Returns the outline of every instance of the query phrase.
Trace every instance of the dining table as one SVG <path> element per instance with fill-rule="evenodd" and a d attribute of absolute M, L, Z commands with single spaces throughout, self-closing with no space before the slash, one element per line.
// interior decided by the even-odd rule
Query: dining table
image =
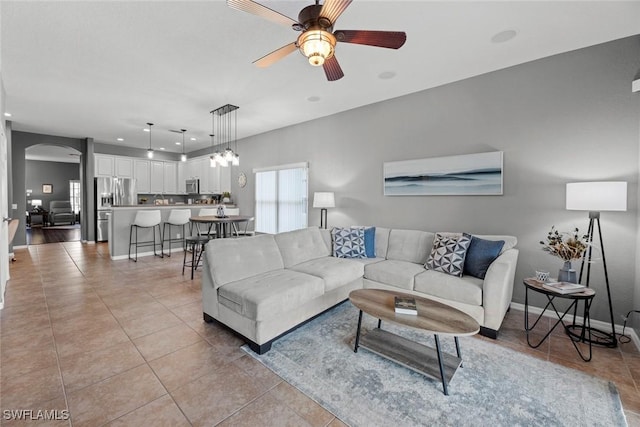
<path fill-rule="evenodd" d="M 199 224 L 206 224 L 207 228 L 207 234 L 211 235 L 212 228 L 215 227 L 215 237 L 218 238 L 222 237 L 225 238 L 231 235 L 230 227 L 234 227 L 237 235 L 238 231 L 238 225 L 243 223 L 248 224 L 249 222 L 254 220 L 254 216 L 238 215 L 219 216 L 213 215 L 207 215 L 205 216 L 194 216 L 190 217 L 190 221 L 195 224 L 199 231 Z"/>

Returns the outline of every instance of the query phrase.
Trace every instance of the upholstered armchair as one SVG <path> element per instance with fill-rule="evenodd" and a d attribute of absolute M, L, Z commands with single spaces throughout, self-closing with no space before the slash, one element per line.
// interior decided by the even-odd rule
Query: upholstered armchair
<path fill-rule="evenodd" d="M 49 207 L 49 216 L 48 216 L 50 225 L 57 225 L 60 223 L 66 223 L 75 224 L 75 214 L 72 210 L 71 205 L 69 201 L 51 201 Z"/>

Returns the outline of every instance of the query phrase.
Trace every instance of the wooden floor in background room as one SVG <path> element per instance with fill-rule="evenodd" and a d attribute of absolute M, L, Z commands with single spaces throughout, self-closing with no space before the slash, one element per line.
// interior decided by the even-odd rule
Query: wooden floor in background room
<path fill-rule="evenodd" d="M 80 241 L 81 239 L 81 235 L 80 224 L 76 224 L 74 225 L 48 227 L 27 227 L 26 234 L 27 245 L 37 245 L 49 243 L 56 243 Z"/>

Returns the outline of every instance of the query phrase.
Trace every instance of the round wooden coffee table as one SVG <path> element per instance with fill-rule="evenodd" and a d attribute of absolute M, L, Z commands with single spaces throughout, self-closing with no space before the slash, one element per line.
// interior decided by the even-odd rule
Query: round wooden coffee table
<path fill-rule="evenodd" d="M 479 332 L 479 324 L 472 317 L 461 311 L 445 304 L 419 296 L 400 292 L 377 289 L 358 289 L 349 294 L 350 302 L 360 310 L 354 350 L 355 353 L 361 347 L 424 375 L 442 380 L 444 394 L 448 396 L 448 385 L 456 371 L 462 364 L 461 352 L 458 337 L 473 335 Z M 381 329 L 383 320 L 433 333 L 436 349 L 423 345 Z M 396 314 L 394 306 L 394 297 L 407 297 L 416 299 L 417 315 L 405 314 Z M 439 339 L 439 335 L 454 336 L 457 356 L 442 352 Z M 363 312 L 379 319 L 377 327 L 361 337 L 361 325 Z"/>

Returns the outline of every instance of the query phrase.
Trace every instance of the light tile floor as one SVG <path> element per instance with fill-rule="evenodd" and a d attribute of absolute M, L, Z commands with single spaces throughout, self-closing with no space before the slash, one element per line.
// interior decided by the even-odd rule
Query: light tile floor
<path fill-rule="evenodd" d="M 43 423 L 37 425 L 84 426 L 112 425 L 117 426 L 183 426 L 241 425 L 344 426 L 339 419 L 240 350 L 242 341 L 223 328 L 202 322 L 199 272 L 193 282 L 181 274 L 182 253 L 175 253 L 171 258 L 145 257 L 135 263 L 127 260 L 110 261 L 107 244 L 87 244 L 69 242 L 35 246 L 15 251 L 17 260 L 11 266 L 11 279 L 7 286 L 5 307 L 0 314 L 0 410 L 69 410 L 71 420 Z M 593 360 L 588 363 L 581 361 L 565 334 L 556 331 L 538 350 L 527 346 L 523 329 L 524 313 L 511 309 L 506 318 L 498 340 L 480 339 L 592 374 L 615 382 L 620 392 L 629 425 L 640 425 L 640 354 L 631 343 L 614 349 L 595 347 Z M 0 426 L 25 425 L 25 423 L 1 417 Z M 543 328 L 549 327 L 545 318 Z"/>

